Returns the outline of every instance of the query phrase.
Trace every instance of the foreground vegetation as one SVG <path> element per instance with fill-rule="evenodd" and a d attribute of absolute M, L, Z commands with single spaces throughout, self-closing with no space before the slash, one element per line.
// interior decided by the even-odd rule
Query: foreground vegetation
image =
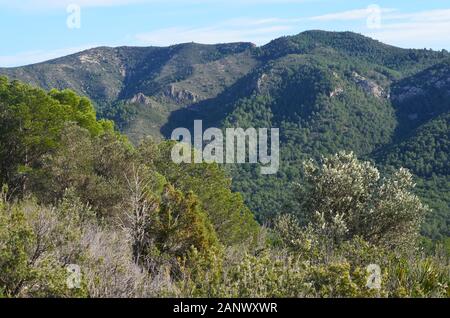
<path fill-rule="evenodd" d="M 448 252 L 438 247 L 431 253 L 425 253 L 418 243 L 420 226 L 429 209 L 411 192 L 414 186 L 412 174 L 402 168 L 382 177 L 377 168 L 370 163 L 357 160 L 352 153 L 341 153 L 316 161 L 304 161 L 302 182 L 294 186 L 292 207 L 265 227 L 258 225 L 240 195 L 231 191 L 231 180 L 219 166 L 203 164 L 175 165 L 170 159 L 171 143 L 146 140 L 138 147 L 132 146 L 125 137 L 115 131 L 111 121 L 97 121 L 91 102 L 70 91 L 45 91 L 0 77 L 0 182 L 3 186 L 0 199 L 0 296 L 7 297 L 345 297 L 450 297 Z M 69 288 L 67 266 L 71 264 L 79 265 L 82 274 L 79 288 Z M 381 270 L 380 275 L 369 270 L 375 263 Z"/>

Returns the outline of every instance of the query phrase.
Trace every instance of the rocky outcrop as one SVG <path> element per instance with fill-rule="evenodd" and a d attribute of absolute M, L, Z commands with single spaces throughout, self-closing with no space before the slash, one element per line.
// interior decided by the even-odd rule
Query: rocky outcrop
<path fill-rule="evenodd" d="M 259 93 L 261 93 L 263 91 L 263 87 L 268 80 L 268 75 L 264 73 L 257 79 L 256 87 L 256 91 Z"/>
<path fill-rule="evenodd" d="M 101 61 L 100 62 L 100 58 L 98 55 L 91 53 L 90 54 L 86 53 L 87 54 L 81 54 L 78 58 L 81 64 L 96 64 L 100 65 Z"/>
<path fill-rule="evenodd" d="M 178 103 L 184 104 L 189 103 L 195 103 L 199 101 L 200 100 L 200 96 L 188 90 L 179 88 L 174 85 L 169 85 L 163 92 L 164 96 L 169 98 Z"/>
<path fill-rule="evenodd" d="M 360 87 L 368 94 L 370 94 L 378 98 L 387 98 L 390 96 L 389 95 L 384 88 L 379 85 L 374 81 L 367 78 L 361 75 L 356 72 L 352 72 L 352 77 L 355 83 Z"/>
<path fill-rule="evenodd" d="M 142 93 L 138 93 L 129 100 L 131 104 L 132 103 L 138 104 L 151 106 L 151 99 Z"/>
<path fill-rule="evenodd" d="M 336 88 L 329 94 L 330 98 L 339 96 L 344 93 L 344 89 L 342 87 L 338 87 Z"/>

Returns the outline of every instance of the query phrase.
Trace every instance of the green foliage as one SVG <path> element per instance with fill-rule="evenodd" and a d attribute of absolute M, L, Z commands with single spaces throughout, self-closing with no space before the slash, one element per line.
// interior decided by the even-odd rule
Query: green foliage
<path fill-rule="evenodd" d="M 106 296 L 119 297 L 168 294 L 176 292 L 186 272 L 198 278 L 221 262 L 223 244 L 253 243 L 259 227 L 239 195 L 231 192 L 229 179 L 218 165 L 201 165 L 197 167 L 181 167 L 164 163 L 171 144 L 146 142 L 137 150 L 107 122 L 97 121 L 91 103 L 69 91 L 47 93 L 15 82 L 10 84 L 2 79 L 2 93 L 9 96 L 3 100 L 4 119 L 12 133 L 16 131 L 22 134 L 16 143 L 8 139 L 1 139 L 2 159 L 8 164 L 1 167 L 5 177 L 13 186 L 11 191 L 4 190 L 0 207 L 0 288 L 2 295 L 9 297 L 41 297 Z M 78 264 L 82 270 L 83 279 L 80 288 L 68 289 L 66 264 Z M 28 94 L 40 96 L 41 100 L 22 105 L 29 113 L 23 115 L 12 100 L 28 98 Z M 36 115 L 42 116 L 42 121 L 54 120 L 50 130 L 32 126 Z M 42 103 L 41 114 L 32 114 L 27 105 L 39 108 L 37 103 Z M 24 157 L 9 156 L 20 146 L 24 149 Z M 31 129 L 21 130 L 24 118 L 28 116 Z M 25 170 L 21 160 L 28 160 L 30 154 L 34 155 Z M 56 112 L 51 114 L 44 104 L 53 105 Z M 207 179 L 212 187 L 206 190 L 202 184 Z M 12 177 L 19 174 L 23 180 L 19 183 Z M 157 284 L 158 279 L 168 281 L 164 286 Z"/>
<path fill-rule="evenodd" d="M 450 149 L 450 137 L 448 133 L 450 124 L 450 113 L 438 117 L 415 130 L 411 137 L 402 141 L 386 150 L 377 156 L 382 158 L 384 164 L 395 166 L 402 165 L 414 172 L 420 177 L 429 179 L 434 175 L 438 175 L 445 176 L 449 175 L 450 171 L 448 156 Z"/>
<path fill-rule="evenodd" d="M 347 55 L 358 62 L 362 61 L 384 65 L 392 69 L 399 71 L 406 71 L 410 72 L 425 65 L 431 65 L 449 56 L 447 52 L 436 52 L 429 50 L 406 50 L 384 44 L 361 35 L 350 32 L 307 31 L 295 36 L 283 37 L 273 41 L 261 49 L 260 55 L 264 58 L 275 58 L 289 54 L 328 53 L 336 51 L 343 55 Z"/>
<path fill-rule="evenodd" d="M 370 163 L 357 161 L 352 154 L 343 153 L 323 160 L 323 165 L 307 164 L 307 177 L 310 181 L 302 197 L 309 200 L 301 205 L 312 216 L 325 207 L 332 212 L 346 210 L 339 222 L 323 224 L 323 219 L 310 218 L 304 226 L 291 214 L 277 218 L 270 243 L 261 250 L 227 250 L 220 266 L 222 275 L 211 269 L 199 277 L 187 275 L 183 285 L 191 288 L 181 289 L 183 294 L 205 297 L 448 297 L 450 286 L 448 255 L 423 256 L 420 250 L 412 248 L 406 249 L 398 243 L 404 242 L 403 234 L 413 244 L 417 243 L 418 225 L 423 211 L 416 197 L 410 193 L 410 175 L 401 170 L 391 178 L 380 181 L 379 173 Z M 374 213 L 366 213 L 368 204 L 373 205 Z M 391 226 L 402 226 L 406 232 L 396 231 Z M 411 212 L 401 209 L 402 201 Z M 192 293 L 192 286 L 201 286 L 202 290 L 196 289 Z M 375 237 L 371 236 L 371 229 L 377 229 Z M 380 269 L 379 273 L 368 270 L 375 267 Z M 407 204 L 410 199 L 418 206 Z M 397 213 L 390 209 L 394 205 Z M 364 217 L 371 222 L 363 222 Z M 344 224 L 347 230 L 341 231 Z"/>
<path fill-rule="evenodd" d="M 449 269 L 448 264 L 434 258 L 422 258 L 418 256 L 410 256 L 386 251 L 357 238 L 332 251 L 324 252 L 325 258 L 319 259 L 312 257 L 300 256 L 293 252 L 280 251 L 276 249 L 271 249 L 258 256 L 245 254 L 235 258 L 232 253 L 227 253 L 225 273 L 215 280 L 208 280 L 203 292 L 194 296 L 209 297 L 242 297 L 247 298 L 257 297 L 261 298 L 270 297 L 283 298 L 314 297 L 330 298 L 343 297 L 448 297 L 450 280 L 448 273 Z M 370 273 L 367 269 L 370 264 L 376 264 L 380 266 L 380 288 L 370 288 L 368 284 L 371 278 Z M 204 276 L 209 277 L 215 273 L 212 269 Z M 191 286 L 195 282 L 190 281 L 186 286 Z M 324 245 L 316 247 L 324 251 Z"/>
<path fill-rule="evenodd" d="M 85 202 L 89 204 L 96 210 L 99 217 L 111 217 L 116 215 L 121 203 L 126 195 L 126 176 L 130 173 L 131 167 L 129 163 L 133 157 L 133 149 L 122 137 L 112 132 L 106 133 L 92 138 L 87 130 L 69 122 L 63 129 L 58 149 L 47 155 L 41 157 L 39 170 L 35 171 L 31 176 L 32 191 L 44 202 L 51 203 L 56 199 L 60 199 L 67 188 L 73 188 L 78 196 Z"/>
<path fill-rule="evenodd" d="M 258 231 L 258 226 L 251 212 L 244 203 L 240 194 L 231 191 L 231 180 L 225 173 L 223 169 L 216 164 L 174 164 L 170 158 L 170 154 L 173 143 L 169 142 L 160 144 L 157 151 L 157 157 L 148 154 L 148 148 L 152 149 L 151 141 L 141 145 L 141 155 L 144 162 L 151 162 L 155 167 L 157 171 L 166 177 L 169 182 L 182 191 L 186 192 L 191 191 L 199 198 L 201 207 L 208 215 L 220 240 L 223 244 L 230 245 L 238 243 L 242 243 L 247 240 L 253 240 Z"/>
<path fill-rule="evenodd" d="M 449 211 L 447 187 L 433 186 L 437 178 L 442 185 L 448 183 L 446 118 L 449 107 L 448 84 L 450 55 L 446 50 L 439 51 L 397 48 L 352 32 L 307 31 L 294 36 L 281 37 L 260 48 L 248 43 L 209 45 L 189 43 L 163 48 L 152 47 L 144 48 L 97 48 L 45 63 L 18 68 L 0 69 L 0 73 L 46 88 L 71 89 L 92 99 L 98 111 L 98 117 L 114 120 L 118 128 L 137 145 L 147 134 L 160 139 L 162 134 L 168 137 L 174 127 L 191 127 L 194 119 L 203 119 L 205 126 L 279 127 L 281 132 L 281 151 L 282 165 L 278 176 L 260 176 L 258 170 L 248 165 L 232 169 L 233 190 L 241 193 L 246 203 L 261 223 L 270 222 L 276 214 L 292 201 L 289 191 L 282 191 L 301 178 L 300 161 L 311 158 L 318 159 L 323 155 L 331 155 L 343 150 L 353 151 L 359 156 L 374 160 L 381 165 L 393 165 L 397 168 L 405 167 L 422 180 L 417 192 L 433 209 L 423 229 L 423 234 L 435 239 L 447 236 Z M 13 185 L 8 175 L 8 182 L 12 188 L 23 182 L 31 166 L 22 163 Z M 52 95 L 61 101 L 86 105 L 86 99 L 78 99 L 64 91 Z M 67 112 L 84 124 L 94 123 L 92 113 L 88 112 L 83 115 Z"/>
<path fill-rule="evenodd" d="M 165 48 L 98 48 L 48 64 L 6 71 L 15 77 L 24 77 L 47 88 L 70 88 L 92 97 L 101 117 L 112 119 L 137 142 L 146 133 L 154 134 L 169 119 L 165 132 L 173 125 L 190 127 L 192 119 L 204 119 L 204 125 L 281 128 L 282 170 L 276 175 L 262 178 L 254 166 L 224 167 L 213 164 L 174 164 L 169 157 L 173 143 L 145 141 L 136 149 L 124 136 L 114 131 L 113 122 L 98 120 L 91 101 L 68 90 L 47 92 L 0 76 L 0 183 L 10 185 L 2 193 L 0 204 L 0 295 L 8 297 L 444 297 L 449 297 L 448 232 L 448 107 L 445 83 L 448 77 L 448 53 L 423 50 L 402 50 L 350 33 L 314 32 L 277 40 L 259 49 L 245 43 L 211 46 L 188 44 Z M 80 288 L 68 289 L 66 264 L 79 264 L 83 274 Z M 373 263 L 381 267 L 380 288 L 371 288 L 367 267 Z M 424 239 L 419 245 L 418 232 L 426 209 L 414 192 L 433 208 L 421 230 L 436 241 Z M 353 154 L 339 152 L 344 149 L 381 164 L 380 171 L 372 163 L 358 161 Z M 257 225 L 251 210 L 261 222 L 269 221 L 270 230 Z M 60 68 L 61 63 L 75 65 L 71 74 Z M 415 190 L 412 175 L 403 166 L 421 178 Z M 218 72 L 226 64 L 230 72 Z M 62 75 L 54 75 L 55 67 Z"/>
<path fill-rule="evenodd" d="M 383 150 L 375 154 L 375 158 L 385 166 L 402 167 L 407 168 L 421 179 L 416 178 L 417 182 L 416 192 L 433 211 L 427 216 L 427 220 L 422 230 L 423 234 L 431 238 L 439 240 L 450 235 L 450 230 L 449 226 L 450 218 L 449 210 L 450 206 L 450 194 L 449 165 L 448 154 L 450 150 L 449 133 L 449 124 L 450 114 L 446 113 L 414 129 L 408 138 L 403 139 L 394 145 Z"/>
<path fill-rule="evenodd" d="M 189 249 L 193 247 L 200 252 L 204 252 L 218 243 L 215 233 L 204 212 L 199 209 L 199 202 L 191 192 L 185 196 L 180 192 L 169 185 L 163 189 L 162 200 L 155 227 L 156 244 L 159 249 L 163 251 L 169 251 L 179 257 L 183 256 Z"/>
<path fill-rule="evenodd" d="M 78 260 L 83 249 L 76 248 L 76 240 L 81 230 L 81 220 L 77 214 L 83 211 L 79 206 L 70 206 L 64 203 L 56 211 L 37 205 L 32 200 L 18 204 L 11 204 L 4 201 L 0 205 L 0 267 L 1 271 L 0 282 L 4 295 L 8 297 L 85 297 L 87 293 L 84 287 L 71 290 L 67 284 L 68 274 L 65 265 Z"/>
<path fill-rule="evenodd" d="M 428 209 L 420 202 L 419 198 L 410 192 L 414 186 L 411 173 L 404 169 L 400 169 L 390 177 L 380 179 L 380 173 L 374 166 L 367 162 L 359 162 L 352 153 L 342 153 L 325 159 L 319 166 L 312 161 L 305 163 L 305 186 L 299 186 L 298 198 L 300 208 L 299 215 L 313 224 L 315 228 L 320 229 L 320 235 L 329 239 L 335 243 L 351 239 L 358 236 L 375 245 L 398 248 L 404 245 L 409 247 L 413 245 L 424 216 Z"/>
<path fill-rule="evenodd" d="M 112 128 L 112 124 L 105 122 L 96 122 L 95 113 L 91 103 L 87 99 L 78 97 L 75 93 L 68 91 L 59 92 L 55 90 L 47 93 L 42 90 L 14 81 L 10 83 L 3 77 L 0 82 L 0 130 L 0 182 L 9 184 L 11 188 L 26 188 L 29 172 L 38 167 L 38 160 L 44 155 L 57 148 L 60 141 L 62 130 L 67 122 L 74 122 L 81 127 L 87 129 L 93 137 Z"/>

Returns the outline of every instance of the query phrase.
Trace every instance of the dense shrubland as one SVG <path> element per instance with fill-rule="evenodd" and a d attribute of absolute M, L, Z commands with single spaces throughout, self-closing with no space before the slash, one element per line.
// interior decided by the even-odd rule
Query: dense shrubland
<path fill-rule="evenodd" d="M 450 297 L 448 253 L 439 248 L 426 255 L 419 245 L 419 228 L 428 210 L 412 192 L 414 186 L 411 173 L 402 169 L 383 176 L 371 163 L 358 161 L 352 153 L 341 153 L 316 161 L 304 161 L 302 170 L 305 178 L 293 187 L 291 205 L 267 227 L 259 225 L 239 194 L 231 191 L 231 180 L 219 165 L 193 164 L 175 165 L 169 158 L 172 143 L 146 140 L 138 147 L 133 146 L 107 121 L 97 121 L 91 102 L 70 91 L 44 91 L 0 78 L 0 182 L 3 186 L 0 199 L 0 295 L 6 297 L 163 297 L 168 296 L 203 297 Z M 79 288 L 68 289 L 68 264 L 80 265 L 82 276 Z M 371 263 L 381 267 L 381 288 L 368 288 L 372 274 L 366 270 Z"/>

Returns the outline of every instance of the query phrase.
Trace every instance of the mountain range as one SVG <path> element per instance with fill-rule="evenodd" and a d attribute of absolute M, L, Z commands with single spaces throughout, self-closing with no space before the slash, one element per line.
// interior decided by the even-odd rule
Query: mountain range
<path fill-rule="evenodd" d="M 444 50 L 438 51 L 397 48 L 352 32 L 307 31 L 294 36 L 282 37 L 260 47 L 247 43 L 237 43 L 210 45 L 189 43 L 166 47 L 99 47 L 39 64 L 13 68 L 0 68 L 0 74 L 47 89 L 71 89 L 91 99 L 95 105 L 99 117 L 115 120 L 117 126 L 136 144 L 146 135 L 158 138 L 168 137 L 175 127 L 192 127 L 194 119 L 202 119 L 205 127 L 280 127 L 281 153 L 281 170 L 275 176 L 261 176 L 255 166 L 245 165 L 227 167 L 232 175 L 234 190 L 241 192 L 260 222 L 269 222 L 276 212 L 294 210 L 286 188 L 302 178 L 301 161 L 310 158 L 315 159 L 344 150 L 354 152 L 360 157 L 374 162 L 386 170 L 396 167 L 406 167 L 414 173 L 417 179 L 417 192 L 432 209 L 422 233 L 433 239 L 441 239 L 450 236 L 450 129 L 450 53 Z"/>

